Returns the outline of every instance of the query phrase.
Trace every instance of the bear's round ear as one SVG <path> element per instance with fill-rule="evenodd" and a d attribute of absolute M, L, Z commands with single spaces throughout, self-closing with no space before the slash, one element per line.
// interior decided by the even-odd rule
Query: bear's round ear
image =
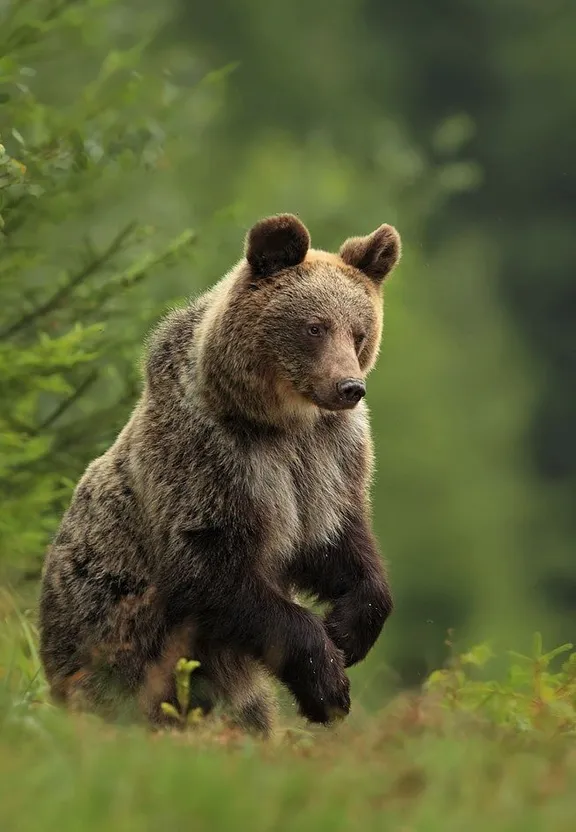
<path fill-rule="evenodd" d="M 350 238 L 342 244 L 339 254 L 343 261 L 365 273 L 370 279 L 379 284 L 387 277 L 397 264 L 401 256 L 401 237 L 395 228 L 387 224 L 383 224 L 368 236 Z"/>
<path fill-rule="evenodd" d="M 247 234 L 245 245 L 245 256 L 255 276 L 265 277 L 273 274 L 283 269 L 295 266 L 301 263 L 305 258 L 310 245 L 310 236 L 308 230 L 298 218 L 291 214 L 280 214 L 263 219 L 255 224 Z"/>

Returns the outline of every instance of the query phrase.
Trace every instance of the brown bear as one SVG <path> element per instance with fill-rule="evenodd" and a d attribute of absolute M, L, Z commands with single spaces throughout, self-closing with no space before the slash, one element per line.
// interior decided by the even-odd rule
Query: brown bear
<path fill-rule="evenodd" d="M 105 712 L 126 697 L 152 724 L 162 720 L 161 702 L 175 702 L 174 665 L 180 656 L 199 660 L 200 668 L 192 678 L 193 703 L 207 712 L 219 702 L 244 729 L 269 735 L 274 717 L 273 677 L 285 685 L 297 701 L 300 713 L 312 722 L 325 723 L 350 711 L 349 683 L 344 669 L 362 660 L 374 644 L 393 606 L 387 578 L 371 527 L 369 497 L 372 451 L 364 382 L 375 361 L 382 334 L 382 283 L 400 258 L 401 244 L 397 230 L 384 224 L 368 236 L 347 239 L 337 255 L 311 249 L 309 232 L 296 216 L 284 214 L 259 221 L 247 234 L 244 258 L 219 283 L 186 308 L 171 311 L 149 339 L 143 392 L 129 420 L 109 449 L 87 467 L 45 559 L 40 604 L 41 657 L 53 696 L 59 701 Z M 324 618 L 297 601 L 296 592 L 306 593 L 328 606 Z"/>

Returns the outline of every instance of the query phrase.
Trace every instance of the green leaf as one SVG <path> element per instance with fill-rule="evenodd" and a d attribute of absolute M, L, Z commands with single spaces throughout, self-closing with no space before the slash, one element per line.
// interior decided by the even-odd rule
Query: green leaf
<path fill-rule="evenodd" d="M 542 637 L 540 632 L 536 632 L 533 637 L 533 659 L 540 659 L 542 656 Z"/>
<path fill-rule="evenodd" d="M 573 650 L 573 644 L 569 643 L 565 643 L 549 652 L 544 656 L 548 663 L 556 657 L 561 654 L 569 652 Z"/>
<path fill-rule="evenodd" d="M 509 656 L 514 658 L 523 663 L 533 664 L 533 657 L 527 656 L 523 654 L 517 652 L 513 650 L 510 650 L 506 652 Z"/>
<path fill-rule="evenodd" d="M 178 661 L 176 666 L 177 670 L 187 674 L 188 676 L 195 670 L 200 667 L 200 662 L 195 660 L 189 660 L 182 658 Z"/>
<path fill-rule="evenodd" d="M 187 717 L 187 724 L 192 725 L 198 725 L 203 720 L 204 716 L 203 712 L 201 708 L 195 708 L 190 711 Z"/>
<path fill-rule="evenodd" d="M 178 721 L 181 721 L 181 717 L 177 710 L 173 706 L 173 705 L 167 702 L 161 702 L 161 710 L 165 715 Z"/>
<path fill-rule="evenodd" d="M 469 664 L 482 667 L 494 656 L 494 654 L 491 648 L 488 644 L 484 643 L 476 646 L 466 653 L 461 656 L 461 661 L 465 664 Z"/>

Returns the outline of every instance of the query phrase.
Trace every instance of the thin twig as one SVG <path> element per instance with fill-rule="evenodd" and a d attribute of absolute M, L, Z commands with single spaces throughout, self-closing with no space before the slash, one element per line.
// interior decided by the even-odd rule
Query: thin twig
<path fill-rule="evenodd" d="M 78 401 L 81 397 L 96 381 L 100 372 L 96 369 L 89 374 L 67 398 L 63 400 L 57 408 L 48 416 L 46 420 L 37 427 L 32 433 L 36 434 L 40 433 L 53 425 L 74 403 Z"/>
<path fill-rule="evenodd" d="M 105 251 L 97 258 L 90 263 L 42 305 L 28 313 L 1 334 L 0 337 L 5 338 L 11 337 L 28 326 L 35 320 L 53 311 L 68 294 L 97 271 L 113 256 L 120 251 L 124 242 L 135 229 L 136 223 L 129 223 L 114 239 Z"/>
<path fill-rule="evenodd" d="M 53 444 L 50 453 L 50 458 L 53 459 L 62 452 L 75 446 L 85 440 L 87 434 L 97 431 L 98 427 L 108 424 L 111 417 L 116 417 L 123 409 L 134 405 L 138 390 L 133 385 L 129 392 L 123 395 L 112 405 L 102 409 L 81 420 L 76 420 L 74 426 L 74 430 L 67 431 L 65 437 L 57 438 Z"/>

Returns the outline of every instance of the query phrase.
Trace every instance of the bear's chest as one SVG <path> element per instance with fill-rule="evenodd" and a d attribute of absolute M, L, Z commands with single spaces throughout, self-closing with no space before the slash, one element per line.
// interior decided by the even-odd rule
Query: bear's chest
<path fill-rule="evenodd" d="M 300 548 L 321 544 L 337 538 L 345 515 L 350 507 L 350 492 L 341 458 L 341 446 L 322 437 L 297 443 L 280 444 L 260 450 L 251 457 L 250 488 L 257 520 L 262 532 L 263 554 L 268 563 L 286 563 Z"/>

